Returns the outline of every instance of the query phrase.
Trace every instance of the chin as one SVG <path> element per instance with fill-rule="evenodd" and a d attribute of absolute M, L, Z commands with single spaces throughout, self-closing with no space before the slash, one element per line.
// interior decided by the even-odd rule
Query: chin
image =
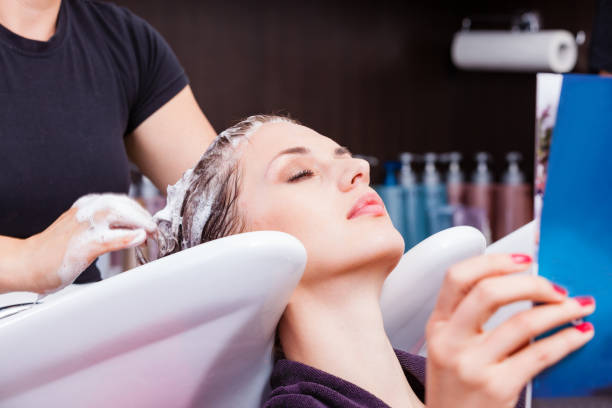
<path fill-rule="evenodd" d="M 351 242 L 352 244 L 350 252 L 354 258 L 355 264 L 372 264 L 383 269 L 388 273 L 397 265 L 404 253 L 405 246 L 404 241 L 400 233 L 389 223 L 383 228 L 376 228 L 352 237 Z"/>
<path fill-rule="evenodd" d="M 305 280 L 316 279 L 321 279 L 341 273 L 349 272 L 359 269 L 365 268 L 378 270 L 385 275 L 391 272 L 399 262 L 404 252 L 404 242 L 402 236 L 393 226 L 390 221 L 380 223 L 379 218 L 378 222 L 366 222 L 367 226 L 362 225 L 357 229 L 348 228 L 341 231 L 335 228 L 327 233 L 322 232 L 316 233 L 316 240 L 311 233 L 308 237 L 300 237 L 296 234 L 305 246 L 308 256 L 306 271 L 304 276 Z"/>
<path fill-rule="evenodd" d="M 405 245 L 403 238 L 397 229 L 391 227 L 391 230 L 383 236 L 376 237 L 372 242 L 372 246 L 379 251 L 378 257 L 385 260 L 389 263 L 389 272 L 397 265 L 404 253 Z"/>

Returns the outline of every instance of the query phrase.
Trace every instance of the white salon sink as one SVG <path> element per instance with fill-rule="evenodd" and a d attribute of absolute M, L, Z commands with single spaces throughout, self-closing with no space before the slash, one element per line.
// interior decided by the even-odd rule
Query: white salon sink
<path fill-rule="evenodd" d="M 233 236 L 190 249 L 61 296 L 0 321 L 0 407 L 187 407 L 216 406 L 239 407 L 256 406 L 264 391 L 272 365 L 271 348 L 276 324 L 294 288 L 301 277 L 306 258 L 304 248 L 294 237 L 278 232 L 260 232 Z"/>
<path fill-rule="evenodd" d="M 294 238 L 281 232 L 254 232 L 223 238 L 159 260 L 97 283 L 82 287 L 72 286 L 30 309 L 0 320 L 0 407 L 23 408 L 46 406 L 71 407 L 258 407 L 265 393 L 272 366 L 272 350 L 276 325 L 302 273 L 306 260 L 305 248 Z M 468 227 L 456 227 L 434 235 L 408 252 L 385 283 L 381 300 L 386 328 L 395 347 L 415 351 L 421 346 L 425 325 L 446 269 L 454 262 L 484 252 L 484 239 L 478 231 Z M 21 293 L 0 296 L 0 305 L 34 299 L 34 295 Z"/>

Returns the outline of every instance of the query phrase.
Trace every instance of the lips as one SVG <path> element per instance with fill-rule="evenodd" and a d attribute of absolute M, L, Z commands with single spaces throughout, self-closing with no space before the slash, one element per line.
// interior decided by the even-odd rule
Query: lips
<path fill-rule="evenodd" d="M 377 194 L 372 192 L 365 195 L 358 199 L 347 215 L 347 219 L 352 219 L 360 216 L 365 215 L 379 216 L 384 215 L 385 211 L 384 205 L 381 199 Z"/>

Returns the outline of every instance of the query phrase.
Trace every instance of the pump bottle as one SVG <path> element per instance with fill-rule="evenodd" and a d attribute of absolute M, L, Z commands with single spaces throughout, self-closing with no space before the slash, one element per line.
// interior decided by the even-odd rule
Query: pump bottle
<path fill-rule="evenodd" d="M 493 177 L 487 163 L 491 160 L 490 154 L 485 152 L 479 152 L 474 156 L 478 166 L 472 175 L 471 182 L 467 187 L 466 196 L 466 206 L 482 210 L 486 221 L 482 231 L 488 243 L 492 242 L 492 231 L 496 227 L 492 224 L 493 198 Z"/>
<path fill-rule="evenodd" d="M 449 161 L 449 166 L 446 178 L 446 183 L 448 199 L 449 204 L 452 205 L 458 206 L 463 204 L 465 200 L 464 196 L 465 194 L 464 179 L 464 175 L 460 167 L 460 162 L 462 159 L 462 154 L 458 152 L 451 152 L 444 156 L 445 161 Z"/>
<path fill-rule="evenodd" d="M 436 167 L 436 162 L 438 155 L 432 152 L 424 154 L 425 167 L 423 177 L 423 184 L 428 223 L 428 234 L 430 235 L 440 231 L 446 227 L 443 223 L 439 222 L 439 209 L 447 205 L 448 201 L 446 187 L 442 181 L 439 173 Z"/>
<path fill-rule="evenodd" d="M 375 189 L 383 201 L 388 214 L 395 228 L 405 237 L 404 226 L 404 215 L 402 197 L 402 188 L 398 184 L 396 175 L 396 171 L 400 169 L 400 163 L 396 161 L 387 161 L 384 163 L 385 173 L 385 178 L 384 185 L 378 185 Z"/>
<path fill-rule="evenodd" d="M 406 152 L 400 154 L 400 159 L 401 165 L 399 178 L 399 182 L 402 192 L 403 217 L 404 221 L 403 233 L 406 251 L 427 237 L 427 218 L 423 197 L 418 191 L 423 188 L 417 184 L 417 177 L 412 168 L 412 162 L 416 159 L 413 154 Z"/>
<path fill-rule="evenodd" d="M 506 156 L 508 166 L 502 177 L 502 184 L 498 186 L 496 193 L 495 222 L 496 227 L 494 238 L 496 240 L 501 238 L 529 222 L 533 216 L 533 202 L 530 184 L 525 183 L 525 178 L 518 165 L 522 158 L 521 152 L 509 152 Z"/>

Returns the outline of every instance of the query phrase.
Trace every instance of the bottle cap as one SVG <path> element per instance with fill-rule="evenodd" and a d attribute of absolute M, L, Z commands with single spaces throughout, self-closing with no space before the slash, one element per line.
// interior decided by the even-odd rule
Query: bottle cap
<path fill-rule="evenodd" d="M 401 165 L 399 178 L 399 182 L 402 186 L 407 187 L 414 185 L 416 182 L 416 177 L 412 169 L 412 162 L 417 158 L 413 154 L 406 152 L 399 154 Z"/>
<path fill-rule="evenodd" d="M 423 183 L 427 185 L 432 185 L 440 183 L 440 177 L 435 164 L 438 158 L 437 153 L 429 152 L 424 154 L 423 158 L 425 163 L 425 168 L 423 176 Z"/>
<path fill-rule="evenodd" d="M 397 161 L 387 161 L 384 163 L 385 173 L 386 171 L 384 185 L 389 186 L 397 185 L 397 180 L 395 172 L 400 168 L 400 163 Z"/>
<path fill-rule="evenodd" d="M 463 183 L 464 179 L 463 173 L 460 167 L 460 163 L 462 159 L 462 154 L 459 152 L 450 152 L 442 155 L 441 161 L 450 163 L 448 169 L 446 182 L 450 184 L 458 184 Z"/>
<path fill-rule="evenodd" d="M 506 154 L 506 159 L 508 163 L 508 167 L 505 172 L 503 176 L 503 184 L 522 184 L 524 181 L 524 176 L 520 169 L 518 164 L 522 159 L 522 154 L 519 152 L 513 151 Z"/>
<path fill-rule="evenodd" d="M 477 167 L 472 176 L 472 182 L 475 184 L 489 184 L 493 182 L 493 177 L 489 169 L 487 164 L 491 159 L 491 155 L 486 152 L 479 152 L 475 154 L 475 159 L 477 163 Z"/>

